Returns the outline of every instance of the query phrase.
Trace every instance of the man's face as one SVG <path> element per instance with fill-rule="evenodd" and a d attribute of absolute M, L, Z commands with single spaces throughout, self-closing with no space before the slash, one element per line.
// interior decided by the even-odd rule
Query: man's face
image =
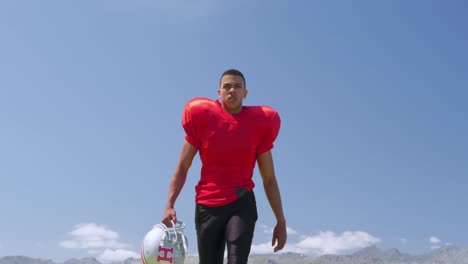
<path fill-rule="evenodd" d="M 231 114 L 235 114 L 241 111 L 242 107 L 242 103 L 243 99 L 247 96 L 247 92 L 243 78 L 241 76 L 233 75 L 226 75 L 222 77 L 220 84 L 220 88 L 218 90 L 218 94 L 221 99 L 222 104 L 225 109 Z"/>

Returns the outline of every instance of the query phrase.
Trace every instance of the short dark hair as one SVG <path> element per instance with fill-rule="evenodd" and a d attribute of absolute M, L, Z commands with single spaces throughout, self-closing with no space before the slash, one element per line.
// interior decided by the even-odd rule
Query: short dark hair
<path fill-rule="evenodd" d="M 244 87 L 246 87 L 246 81 L 244 76 L 241 71 L 240 71 L 236 69 L 228 69 L 230 70 L 226 70 L 221 76 L 220 78 L 220 82 L 221 84 L 221 80 L 224 76 L 229 75 L 239 76 L 242 77 L 242 78 L 244 82 Z"/>

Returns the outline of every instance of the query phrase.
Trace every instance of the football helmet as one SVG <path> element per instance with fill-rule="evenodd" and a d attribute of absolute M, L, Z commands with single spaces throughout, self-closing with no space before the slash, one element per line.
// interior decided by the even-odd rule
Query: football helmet
<path fill-rule="evenodd" d="M 175 225 L 172 221 L 172 227 L 168 227 L 162 223 L 156 224 L 145 236 L 142 242 L 141 249 L 141 254 L 142 264 L 184 264 L 187 254 L 187 239 L 183 232 L 185 225 L 184 223 L 178 221 Z"/>

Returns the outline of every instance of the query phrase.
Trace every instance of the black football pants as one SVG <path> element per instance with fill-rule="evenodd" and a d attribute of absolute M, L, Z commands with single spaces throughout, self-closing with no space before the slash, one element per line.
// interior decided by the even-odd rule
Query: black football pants
<path fill-rule="evenodd" d="M 212 207 L 196 204 L 195 215 L 195 222 L 197 234 L 199 261 L 200 264 L 223 264 L 224 251 L 227 246 L 227 256 L 228 264 L 247 264 L 247 262 L 252 242 L 255 225 L 258 217 L 255 197 L 253 191 L 244 194 L 241 198 L 230 204 L 218 207 Z"/>

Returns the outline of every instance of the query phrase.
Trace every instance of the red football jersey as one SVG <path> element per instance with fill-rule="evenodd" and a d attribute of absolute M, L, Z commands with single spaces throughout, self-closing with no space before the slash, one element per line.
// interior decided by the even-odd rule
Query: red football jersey
<path fill-rule="evenodd" d="M 198 150 L 202 164 L 201 176 L 196 188 L 196 203 L 208 206 L 220 206 L 228 204 L 236 200 L 246 191 L 250 191 L 255 187 L 252 178 L 257 156 L 273 148 L 273 143 L 277 136 L 280 128 L 280 118 L 278 114 L 273 108 L 266 106 L 243 106 L 242 111 L 237 114 L 233 115 L 225 110 L 219 101 L 205 98 L 196 98 L 189 101 L 185 106 L 182 120 L 182 124 L 186 134 L 185 139 Z"/>

